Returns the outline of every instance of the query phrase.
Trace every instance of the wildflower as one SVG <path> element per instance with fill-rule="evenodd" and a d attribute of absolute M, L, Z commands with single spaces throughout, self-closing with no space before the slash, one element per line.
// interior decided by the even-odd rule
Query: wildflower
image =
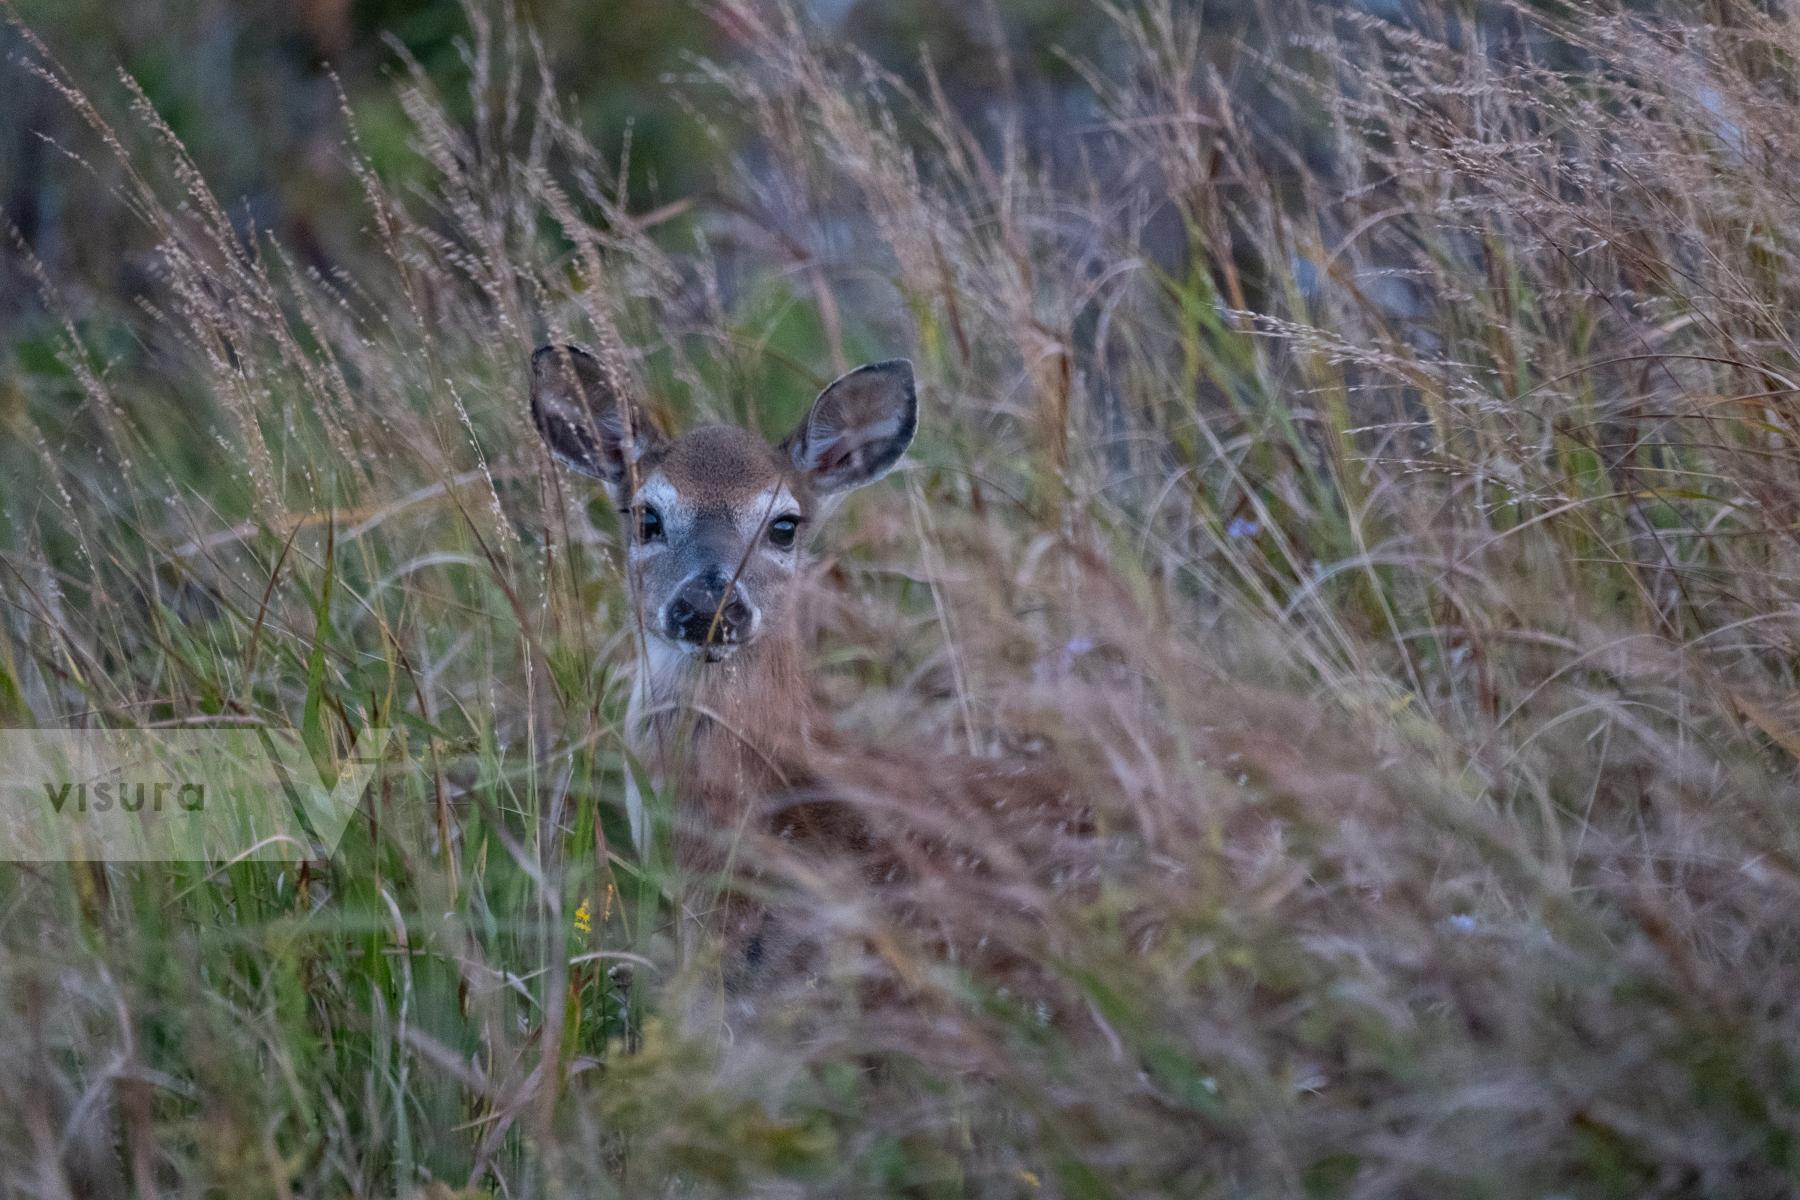
<path fill-rule="evenodd" d="M 1240 516 L 1232 519 L 1228 524 L 1225 532 L 1227 537 L 1234 540 L 1244 540 L 1256 536 L 1260 531 L 1260 524 L 1255 520 Z"/>
<path fill-rule="evenodd" d="M 574 915 L 574 929 L 581 934 L 588 934 L 591 930 L 591 912 L 588 900 L 584 898 L 578 907 Z"/>
<path fill-rule="evenodd" d="M 1055 670 L 1057 674 L 1066 675 L 1073 671 L 1079 659 L 1097 649 L 1097 644 L 1093 639 L 1083 636 L 1076 636 L 1069 639 L 1060 649 L 1057 656 Z"/>

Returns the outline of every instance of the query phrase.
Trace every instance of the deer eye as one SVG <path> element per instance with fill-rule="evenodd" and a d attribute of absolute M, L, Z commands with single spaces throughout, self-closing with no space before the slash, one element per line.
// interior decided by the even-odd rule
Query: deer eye
<path fill-rule="evenodd" d="M 648 542 L 660 539 L 664 533 L 662 518 L 655 508 L 645 504 L 637 509 L 637 530 L 640 541 Z"/>
<path fill-rule="evenodd" d="M 790 514 L 777 518 L 770 524 L 768 535 L 770 543 L 777 548 L 787 549 L 794 545 L 800 521 L 799 516 Z"/>

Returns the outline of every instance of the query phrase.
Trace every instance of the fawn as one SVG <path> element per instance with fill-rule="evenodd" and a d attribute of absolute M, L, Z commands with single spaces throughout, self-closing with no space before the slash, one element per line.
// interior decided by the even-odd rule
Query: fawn
<path fill-rule="evenodd" d="M 982 868 L 997 839 L 1001 857 L 1024 846 L 1013 818 L 1058 811 L 1039 780 L 1019 785 L 1018 772 L 933 754 L 900 758 L 873 747 L 843 747 L 815 707 L 798 620 L 804 534 L 846 493 L 887 475 L 908 449 L 918 424 L 918 404 L 911 364 L 899 359 L 859 367 L 824 388 L 797 429 L 776 445 L 734 425 L 706 425 L 671 439 L 661 434 L 602 361 L 572 346 L 545 345 L 531 357 L 531 409 L 535 424 L 556 459 L 601 483 L 625 518 L 627 575 L 644 644 L 628 710 L 627 746 L 674 797 L 675 861 L 687 873 L 721 873 L 733 855 L 808 855 L 815 865 L 850 869 L 877 889 L 919 880 L 941 863 L 965 873 Z M 702 915 L 725 936 L 727 987 L 739 986 L 796 951 L 797 940 L 768 907 L 730 890 L 716 910 Z M 995 828 L 983 819 L 1004 811 L 1010 826 L 1001 839 L 966 836 Z M 923 904 L 911 896 L 889 905 L 918 926 Z M 646 837 L 641 802 L 628 795 L 635 840 Z"/>

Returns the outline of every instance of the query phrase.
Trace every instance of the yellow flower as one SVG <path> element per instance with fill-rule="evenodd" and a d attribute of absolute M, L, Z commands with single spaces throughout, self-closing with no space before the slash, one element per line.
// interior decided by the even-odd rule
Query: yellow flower
<path fill-rule="evenodd" d="M 591 912 L 588 900 L 584 898 L 578 907 L 574 915 L 574 927 L 577 932 L 583 934 L 588 934 L 591 929 Z"/>

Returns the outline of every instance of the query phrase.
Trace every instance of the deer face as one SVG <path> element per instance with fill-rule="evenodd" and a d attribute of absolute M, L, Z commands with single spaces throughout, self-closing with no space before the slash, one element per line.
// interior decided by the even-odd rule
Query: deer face
<path fill-rule="evenodd" d="M 573 346 L 547 345 L 534 352 L 531 364 L 531 404 L 535 424 L 554 455 L 575 470 L 602 481 L 624 517 L 629 570 L 644 632 L 658 643 L 704 662 L 720 662 L 785 624 L 806 530 L 824 515 L 838 495 L 884 476 L 903 455 L 916 429 L 917 405 L 910 363 L 900 359 L 864 366 L 835 381 L 822 392 L 797 430 L 775 446 L 734 425 L 707 425 L 670 440 L 660 435 L 598 360 Z"/>

